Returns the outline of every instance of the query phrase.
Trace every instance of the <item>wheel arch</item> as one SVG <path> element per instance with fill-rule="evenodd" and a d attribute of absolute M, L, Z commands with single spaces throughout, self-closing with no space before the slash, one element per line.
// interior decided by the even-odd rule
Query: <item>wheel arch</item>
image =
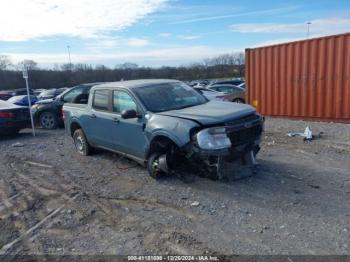
<path fill-rule="evenodd" d="M 146 153 L 146 160 L 152 153 L 157 152 L 166 152 L 166 151 L 169 147 L 174 146 L 177 148 L 179 148 L 182 146 L 178 144 L 175 139 L 165 134 L 155 134 L 150 141 L 149 146 Z"/>
<path fill-rule="evenodd" d="M 76 120 L 74 120 L 76 119 L 72 120 L 69 126 L 69 132 L 72 137 L 73 137 L 74 132 L 79 129 L 82 129 L 82 127 L 80 123 Z"/>

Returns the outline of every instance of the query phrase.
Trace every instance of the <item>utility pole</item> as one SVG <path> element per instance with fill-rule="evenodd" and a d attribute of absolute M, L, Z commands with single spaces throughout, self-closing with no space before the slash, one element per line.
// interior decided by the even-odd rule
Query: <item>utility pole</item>
<path fill-rule="evenodd" d="M 309 39 L 310 33 L 310 28 L 311 22 L 307 22 L 307 39 Z"/>
<path fill-rule="evenodd" d="M 71 71 L 72 69 L 71 54 L 70 51 L 70 45 L 67 45 L 68 54 L 69 60 L 69 67 Z"/>
<path fill-rule="evenodd" d="M 23 62 L 23 69 L 22 74 L 23 72 L 23 77 L 25 80 L 27 92 L 28 104 L 29 111 L 31 120 L 32 132 L 32 133 L 35 138 L 35 129 L 34 124 L 33 117 L 31 109 L 31 101 L 29 89 L 28 76 L 28 70 L 25 64 Z"/>

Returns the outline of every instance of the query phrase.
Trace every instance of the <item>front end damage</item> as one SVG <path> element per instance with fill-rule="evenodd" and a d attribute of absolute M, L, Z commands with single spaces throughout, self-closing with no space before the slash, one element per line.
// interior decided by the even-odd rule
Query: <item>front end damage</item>
<path fill-rule="evenodd" d="M 192 165 L 193 165 L 204 175 L 220 179 L 224 177 L 231 177 L 237 179 L 252 175 L 255 172 L 256 166 L 255 158 L 260 148 L 261 137 L 264 126 L 264 118 L 258 114 L 255 113 L 242 118 L 218 125 L 205 128 L 194 132 L 191 142 L 186 149 L 186 157 Z"/>

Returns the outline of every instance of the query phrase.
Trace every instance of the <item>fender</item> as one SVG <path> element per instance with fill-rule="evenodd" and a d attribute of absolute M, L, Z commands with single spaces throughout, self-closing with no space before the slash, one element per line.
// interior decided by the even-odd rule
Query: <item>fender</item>
<path fill-rule="evenodd" d="M 189 138 L 186 140 L 178 138 L 176 135 L 170 133 L 165 130 L 160 129 L 152 132 L 151 136 L 149 138 L 149 145 L 153 139 L 158 136 L 162 136 L 166 137 L 170 140 L 174 142 L 179 148 L 183 146 L 189 142 Z"/>
<path fill-rule="evenodd" d="M 71 128 L 72 124 L 76 123 L 77 124 L 81 127 L 83 128 L 83 127 L 80 120 L 77 117 L 73 116 L 69 121 L 69 125 L 66 126 L 66 129 L 69 135 L 71 136 Z"/>

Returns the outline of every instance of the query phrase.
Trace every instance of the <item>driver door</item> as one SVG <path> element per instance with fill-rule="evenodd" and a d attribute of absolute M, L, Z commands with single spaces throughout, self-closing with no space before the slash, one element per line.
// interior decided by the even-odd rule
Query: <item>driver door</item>
<path fill-rule="evenodd" d="M 146 138 L 144 134 L 144 118 L 140 117 L 129 119 L 123 119 L 120 114 L 125 110 L 133 109 L 140 114 L 140 110 L 135 100 L 130 93 L 124 90 L 114 90 L 112 95 L 113 107 L 113 112 L 115 120 L 113 130 L 113 141 L 115 150 L 135 156 L 139 158 L 143 158 L 146 146 Z"/>

